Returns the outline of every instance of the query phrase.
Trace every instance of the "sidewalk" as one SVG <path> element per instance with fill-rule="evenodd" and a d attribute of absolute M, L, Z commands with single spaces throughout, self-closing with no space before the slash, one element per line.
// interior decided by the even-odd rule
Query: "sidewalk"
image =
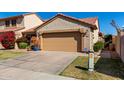
<path fill-rule="evenodd" d="M 102 51 L 100 55 L 102 58 L 111 58 L 111 54 L 110 51 Z"/>
<path fill-rule="evenodd" d="M 0 66 L 0 79 L 3 80 L 74 80 L 74 78 L 63 77 L 61 76 L 50 74 L 45 73 L 41 72 L 37 72 L 24 69 L 23 69 L 12 67 L 1 65 Z"/>
<path fill-rule="evenodd" d="M 116 59 L 120 59 L 119 55 L 114 51 L 102 51 L 100 55 L 102 58 L 109 58 Z"/>

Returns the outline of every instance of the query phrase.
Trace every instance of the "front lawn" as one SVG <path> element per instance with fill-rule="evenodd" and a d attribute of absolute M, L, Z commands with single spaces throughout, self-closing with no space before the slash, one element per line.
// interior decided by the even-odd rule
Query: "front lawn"
<path fill-rule="evenodd" d="M 88 57 L 78 57 L 71 63 L 73 64 L 71 64 L 61 73 L 59 74 L 63 76 L 71 77 L 84 80 L 107 80 L 120 79 L 124 79 L 124 63 L 122 63 L 120 59 L 116 59 L 100 58 L 95 58 L 95 71 L 92 73 L 88 72 L 87 67 L 88 69 Z"/>
<path fill-rule="evenodd" d="M 1 49 L 0 54 L 0 60 L 4 60 L 7 59 L 12 58 L 23 55 L 24 53 L 25 52 L 20 52 L 8 51 L 3 51 L 5 50 L 2 51 Z"/>

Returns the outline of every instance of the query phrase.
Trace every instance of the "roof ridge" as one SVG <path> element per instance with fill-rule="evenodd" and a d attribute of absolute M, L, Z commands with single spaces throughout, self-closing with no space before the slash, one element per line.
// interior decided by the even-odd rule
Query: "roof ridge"
<path fill-rule="evenodd" d="M 36 14 L 36 12 L 28 12 L 30 13 L 21 14 L 24 16 L 34 14 Z"/>
<path fill-rule="evenodd" d="M 79 19 L 75 17 L 70 16 L 62 14 L 58 14 L 55 16 L 60 16 L 58 15 L 66 17 L 77 20 L 78 21 L 80 21 L 90 25 L 94 25 L 84 21 L 82 21 Z"/>
<path fill-rule="evenodd" d="M 94 18 L 98 19 L 98 16 L 94 16 L 96 17 L 92 17 L 80 18 L 78 19 L 90 19 Z"/>

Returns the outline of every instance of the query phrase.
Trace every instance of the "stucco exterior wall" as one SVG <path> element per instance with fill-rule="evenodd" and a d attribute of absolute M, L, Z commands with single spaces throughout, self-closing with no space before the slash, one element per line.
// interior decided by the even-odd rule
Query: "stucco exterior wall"
<path fill-rule="evenodd" d="M 121 38 L 121 58 L 124 63 L 124 31 Z"/>
<path fill-rule="evenodd" d="M 32 14 L 24 16 L 24 23 L 25 29 L 29 29 L 33 27 L 37 26 L 43 23 L 43 21 L 35 14 Z"/>
<path fill-rule="evenodd" d="M 25 15 L 23 21 L 22 26 L 23 24 L 25 28 L 21 30 L 17 31 L 16 32 L 17 36 L 18 34 L 18 38 L 21 37 L 22 37 L 22 32 L 26 31 L 27 30 L 42 24 L 44 22 L 35 14 L 28 14 L 30 15 Z"/>
<path fill-rule="evenodd" d="M 120 40 L 121 36 L 120 33 L 117 33 L 117 38 L 115 46 L 116 47 L 116 51 L 118 54 L 119 56 L 120 54 Z"/>
<path fill-rule="evenodd" d="M 99 38 L 99 33 L 98 35 L 99 31 L 99 24 L 97 19 L 96 22 L 97 23 L 95 23 L 97 27 L 97 29 L 93 31 L 93 43 L 96 43 L 97 42 Z"/>
<path fill-rule="evenodd" d="M 124 32 L 122 30 L 120 33 L 120 55 L 123 62 L 124 62 Z"/>
<path fill-rule="evenodd" d="M 86 51 L 93 50 L 93 44 L 94 46 L 93 39 L 93 32 L 90 30 L 88 30 L 85 35 L 83 34 L 82 38 L 82 42 L 83 46 L 82 47 L 82 51 Z"/>
<path fill-rule="evenodd" d="M 90 50 L 93 51 L 94 42 L 93 41 L 93 32 L 90 28 L 89 32 L 90 34 Z"/>
<path fill-rule="evenodd" d="M 124 63 L 124 32 L 122 31 L 119 33 L 118 31 L 117 36 L 116 47 L 116 51 L 121 58 Z"/>
<path fill-rule="evenodd" d="M 19 18 L 15 19 L 17 20 L 17 27 L 24 27 L 23 20 L 23 18 Z M 5 21 L 0 21 L 0 30 L 5 29 L 6 28 Z M 11 24 L 10 23 L 10 25 L 11 25 Z"/>
<path fill-rule="evenodd" d="M 17 21 L 17 27 L 24 27 L 24 23 L 23 18 L 18 18 Z"/>
<path fill-rule="evenodd" d="M 1 30 L 5 28 L 5 21 L 0 21 L 0 30 Z"/>
<path fill-rule="evenodd" d="M 78 23 L 71 20 L 69 20 L 62 18 L 56 18 L 54 21 L 41 28 L 41 30 L 45 30 L 43 31 L 50 30 L 56 30 L 67 29 L 71 29 L 82 28 L 89 29 L 88 26 L 82 25 Z"/>

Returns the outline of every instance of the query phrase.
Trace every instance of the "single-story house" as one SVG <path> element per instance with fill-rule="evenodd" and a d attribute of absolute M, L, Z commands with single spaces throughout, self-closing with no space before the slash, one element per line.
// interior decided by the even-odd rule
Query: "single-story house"
<path fill-rule="evenodd" d="M 50 51 L 66 51 L 77 52 L 81 52 L 86 51 L 93 50 L 93 46 L 94 44 L 93 40 L 95 36 L 94 35 L 94 31 L 97 30 L 98 27 L 94 24 L 93 23 L 87 22 L 83 20 L 68 16 L 66 16 L 62 14 L 57 14 L 57 15 L 43 23 L 43 24 L 36 28 L 34 30 L 39 38 L 41 42 L 40 45 L 41 50 Z"/>

